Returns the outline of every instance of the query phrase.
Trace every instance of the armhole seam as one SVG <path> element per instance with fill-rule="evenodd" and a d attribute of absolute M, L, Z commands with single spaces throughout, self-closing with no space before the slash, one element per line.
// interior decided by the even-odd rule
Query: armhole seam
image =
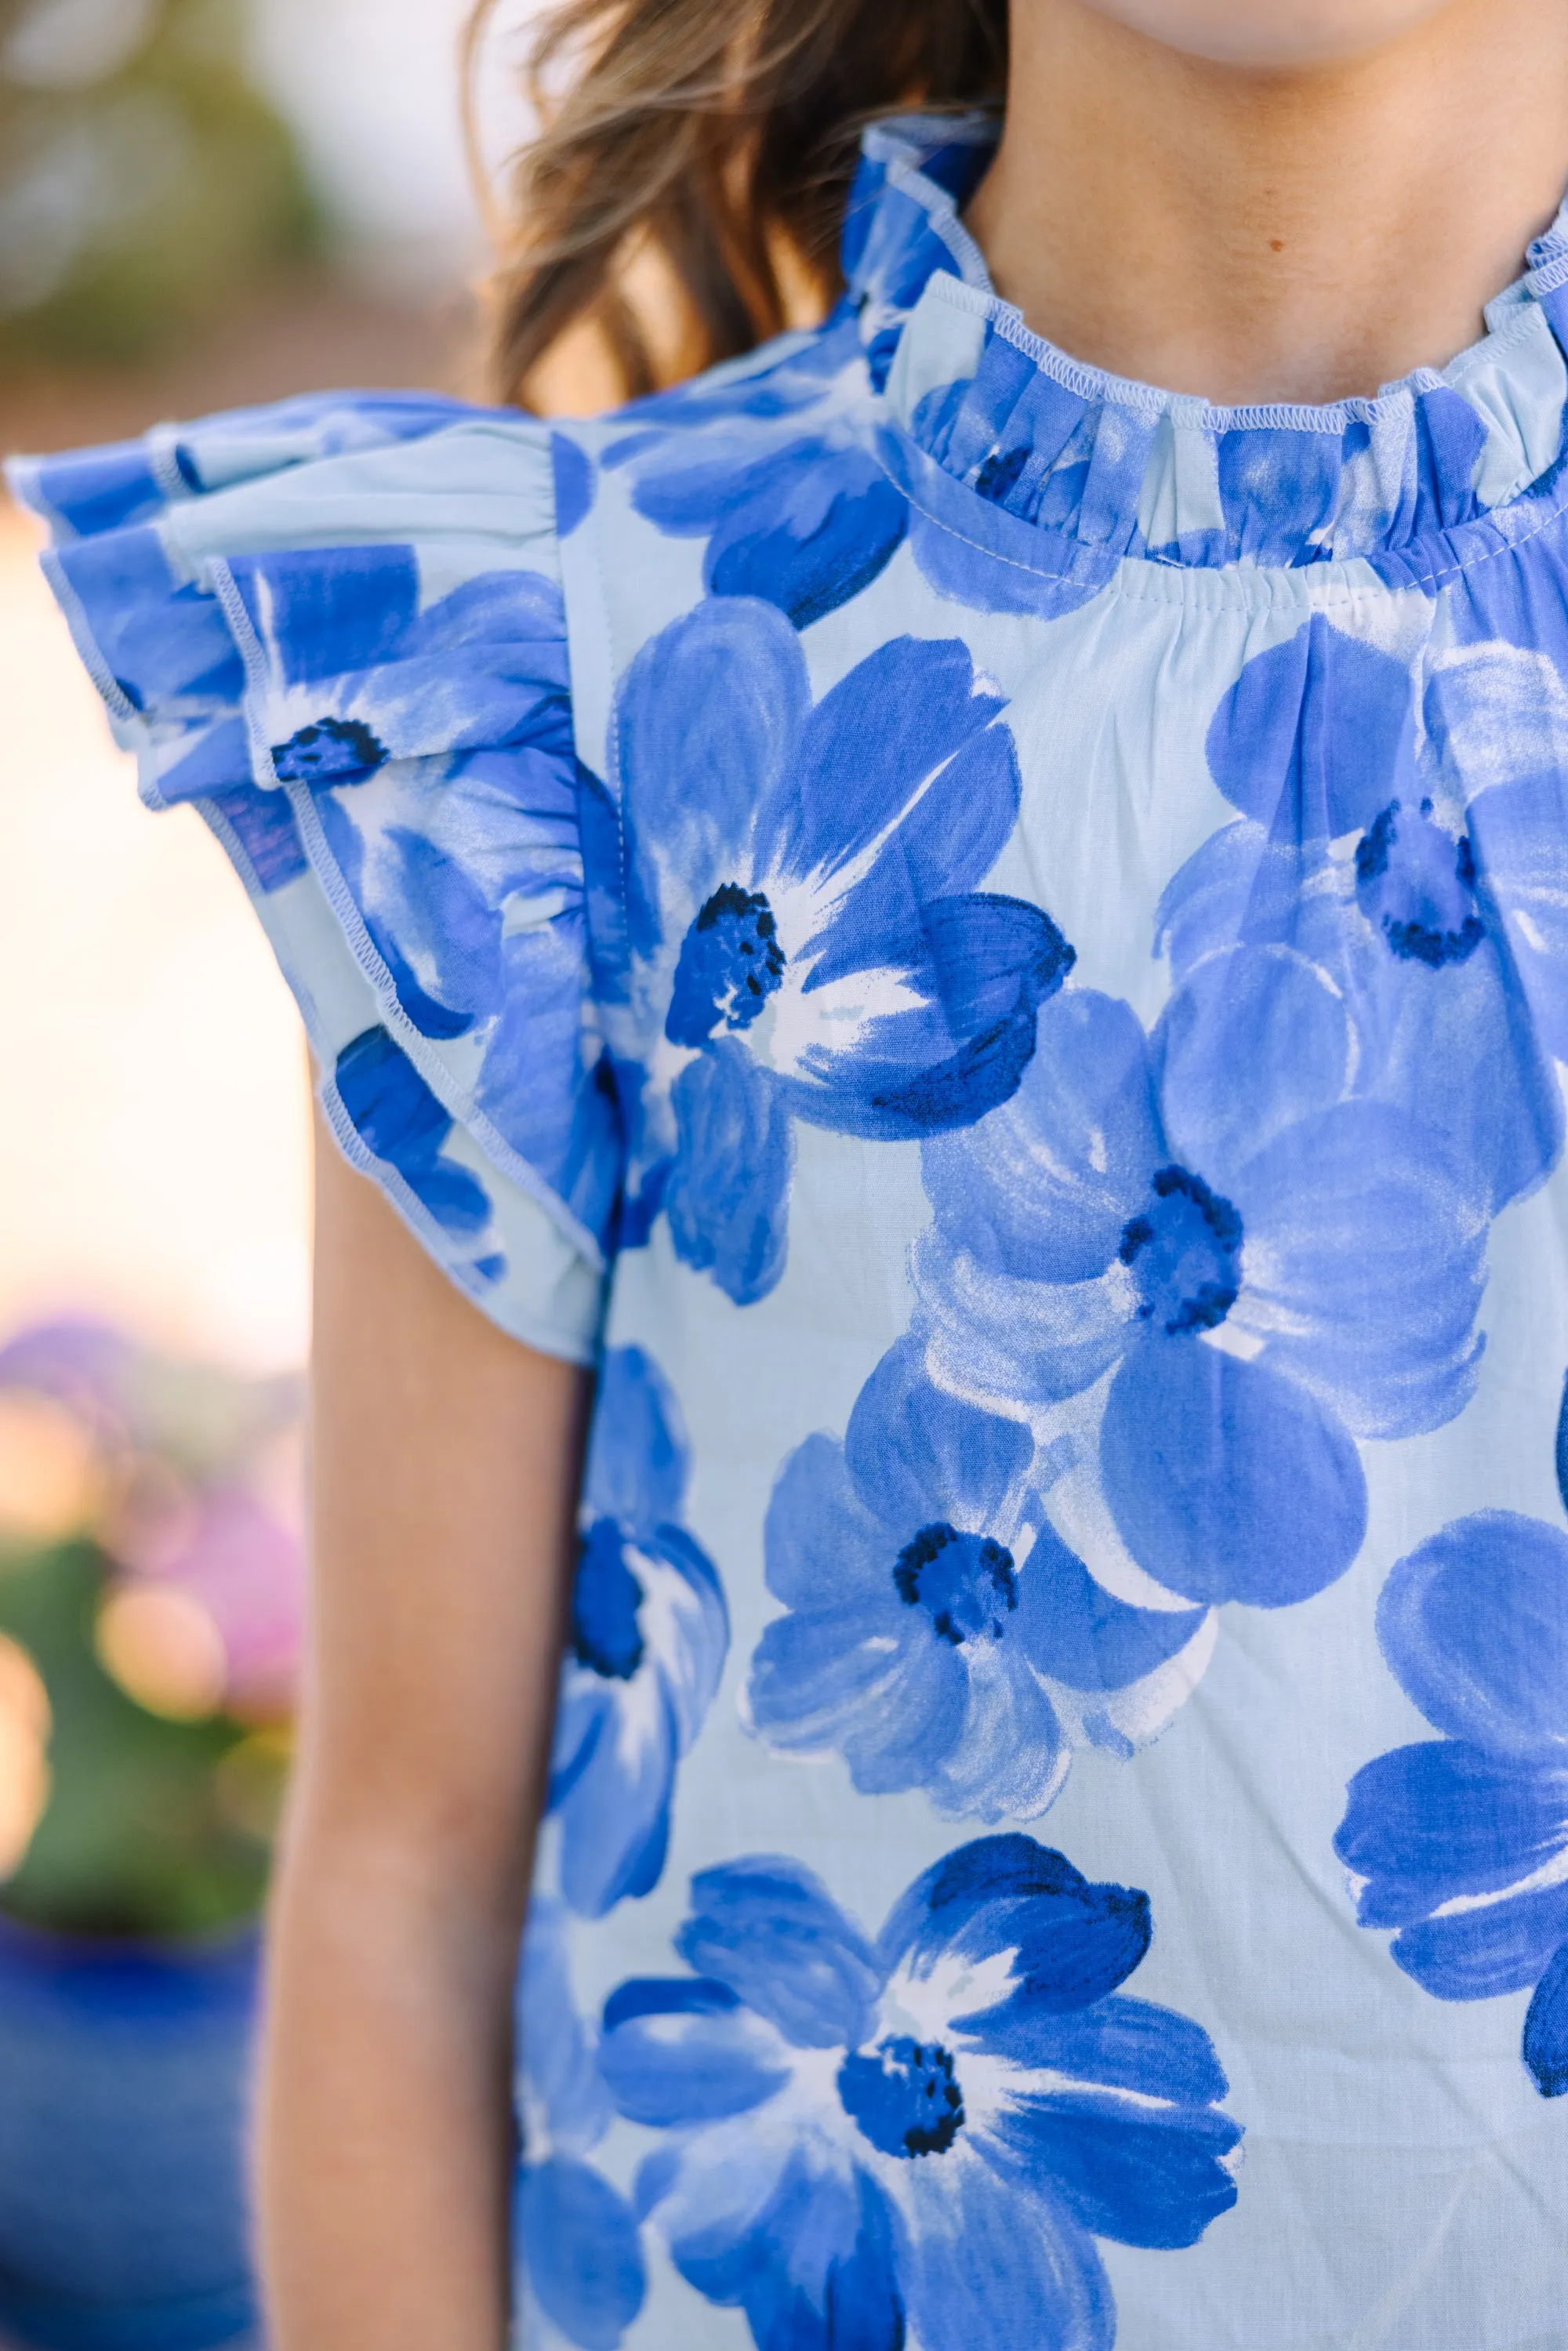
<path fill-rule="evenodd" d="M 616 915 L 621 939 L 630 942 L 630 852 L 614 719 L 617 669 L 614 658 L 613 620 L 603 565 L 603 540 L 596 496 L 576 527 L 578 531 L 591 530 L 592 570 L 600 632 L 605 658 L 603 780 L 614 813 L 616 828 Z M 569 691 L 571 698 L 574 750 L 583 766 L 577 724 L 576 673 L 573 652 L 572 600 L 569 594 L 566 542 L 559 532 L 556 470 L 552 450 L 549 465 L 549 490 L 565 622 Z M 609 1039 L 604 1043 L 622 1144 L 617 1187 L 623 1199 L 628 1176 L 624 1111 Z M 587 871 L 586 845 L 580 843 L 584 866 L 584 919 L 589 936 L 592 974 L 592 893 Z M 601 1255 L 608 1277 L 616 1249 L 612 1238 L 610 1251 Z M 601 467 L 597 452 L 591 457 L 598 490 Z M 575 443 L 580 456 L 587 454 Z"/>
<path fill-rule="evenodd" d="M 630 937 L 630 836 L 626 819 L 624 784 L 621 768 L 619 737 L 615 720 L 616 684 L 620 674 L 615 654 L 613 610 L 604 569 L 603 536 L 595 515 L 584 518 L 594 522 L 593 564 L 606 659 L 605 780 L 611 793 L 617 823 L 619 914 L 623 936 Z"/>
<path fill-rule="evenodd" d="M 572 691 L 573 739 L 580 763 L 604 784 L 616 823 L 615 903 L 621 938 L 629 941 L 631 925 L 630 844 L 615 719 L 616 689 L 619 673 L 616 662 L 613 606 L 608 590 L 599 497 L 602 486 L 596 478 L 596 496 L 567 539 L 556 535 L 566 618 L 569 677 Z M 583 597 L 592 598 L 594 632 L 603 661 L 603 739 L 596 758 L 585 758 L 576 684 L 574 642 L 583 620 L 579 607 Z M 568 550 L 569 540 L 579 543 L 587 534 L 591 551 L 586 561 Z M 599 456 L 573 440 L 572 444 L 593 466 L 596 477 L 603 473 Z M 550 469 L 552 507 L 556 496 L 553 457 Z M 585 903 L 591 904 L 592 892 L 585 888 Z"/>

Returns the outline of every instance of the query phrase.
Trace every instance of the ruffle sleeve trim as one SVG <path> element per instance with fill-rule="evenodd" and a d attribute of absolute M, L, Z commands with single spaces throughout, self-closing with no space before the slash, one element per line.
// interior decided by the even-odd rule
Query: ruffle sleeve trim
<path fill-rule="evenodd" d="M 457 405 L 338 395 L 154 434 L 142 445 L 15 465 L 13 489 L 52 526 L 46 569 L 120 742 L 138 755 L 141 797 L 154 810 L 192 801 L 225 847 L 256 905 L 308 1023 L 327 1118 L 350 1159 L 374 1177 L 446 1271 L 502 1328 L 552 1353 L 586 1363 L 595 1351 L 621 1156 L 617 1114 L 591 984 L 579 799 L 592 787 L 574 752 L 548 433 L 524 420 Z"/>

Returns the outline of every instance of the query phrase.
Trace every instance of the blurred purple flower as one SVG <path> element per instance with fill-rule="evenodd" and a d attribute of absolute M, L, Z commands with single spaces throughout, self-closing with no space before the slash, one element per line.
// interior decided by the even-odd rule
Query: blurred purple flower
<path fill-rule="evenodd" d="M 186 1591 L 205 1607 L 221 1635 L 227 1660 L 229 1701 L 245 1712 L 286 1711 L 292 1695 L 303 1636 L 305 1600 L 305 1557 L 299 1537 L 245 1484 L 236 1483 L 214 1487 L 198 1496 L 188 1541 L 174 1553 L 162 1573 L 166 1580 Z"/>
<path fill-rule="evenodd" d="M 56 1402 L 87 1424 L 101 1442 L 124 1427 L 134 1370 L 143 1353 L 130 1337 L 105 1322 L 85 1317 L 61 1317 L 27 1326 L 0 1347 L 0 1390 L 18 1390 Z"/>
<path fill-rule="evenodd" d="M 227 1663 L 227 1701 L 243 1712 L 273 1715 L 287 1711 L 303 1635 L 305 1573 L 300 1511 L 302 1478 L 297 1447 L 287 1441 L 299 1420 L 300 1385 L 292 1379 L 255 1379 L 148 1347 L 105 1321 L 84 1316 L 38 1322 L 0 1345 L 0 1391 L 47 1399 L 80 1424 L 103 1461 L 105 1504 L 93 1531 L 124 1573 L 139 1583 L 177 1586 L 203 1605 L 221 1635 Z"/>

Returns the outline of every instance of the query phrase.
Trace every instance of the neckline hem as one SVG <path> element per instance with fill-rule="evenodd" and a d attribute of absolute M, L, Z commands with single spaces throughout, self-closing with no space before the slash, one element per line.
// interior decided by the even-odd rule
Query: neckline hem
<path fill-rule="evenodd" d="M 1457 378 L 1475 373 L 1488 360 L 1535 332 L 1533 308 L 1521 304 L 1512 317 L 1467 347 L 1441 370 L 1421 367 L 1383 385 L 1375 394 L 1351 395 L 1334 402 L 1215 403 L 1200 394 L 1175 392 L 1080 360 L 1028 326 L 1019 309 L 990 287 L 939 272 L 927 281 L 925 298 L 944 299 L 994 326 L 995 331 L 1055 381 L 1085 401 L 1116 406 L 1152 422 L 1167 415 L 1178 423 L 1218 434 L 1244 431 L 1286 430 L 1341 437 L 1352 423 L 1375 424 L 1404 411 L 1411 401 L 1437 388 L 1460 389 Z M 1521 278 L 1509 292 L 1529 282 Z M 1567 256 L 1562 268 L 1568 278 Z"/>
<path fill-rule="evenodd" d="M 1348 396 L 1337 402 L 1215 402 L 1203 394 L 1179 392 L 1082 360 L 1027 324 L 1020 308 L 997 291 L 984 251 L 962 218 L 961 200 L 923 168 L 931 150 L 940 143 L 992 147 L 998 125 L 978 113 L 949 117 L 904 114 L 885 118 L 867 130 L 864 154 L 884 164 L 888 180 L 914 200 L 960 266 L 956 273 L 937 272 L 925 283 L 949 296 L 962 288 L 962 307 L 986 318 L 1022 355 L 1082 399 L 1107 402 L 1149 417 L 1170 413 L 1212 433 L 1268 429 L 1342 433 L 1350 423 L 1372 424 L 1398 413 L 1421 393 L 1443 386 L 1451 388 L 1532 330 L 1526 323 L 1544 297 L 1568 284 L 1568 192 L 1550 225 L 1527 246 L 1522 269 L 1482 306 L 1483 331 L 1439 367 L 1418 366 L 1385 381 L 1373 393 Z M 923 141 L 915 135 L 923 128 L 936 135 Z M 1504 313 L 1494 326 L 1490 313 Z"/>

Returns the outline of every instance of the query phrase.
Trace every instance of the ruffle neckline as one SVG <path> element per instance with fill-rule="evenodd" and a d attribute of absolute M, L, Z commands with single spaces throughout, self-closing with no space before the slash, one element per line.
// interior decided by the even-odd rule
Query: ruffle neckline
<path fill-rule="evenodd" d="M 1031 330 L 992 287 L 984 257 L 959 214 L 995 144 L 989 117 L 899 117 L 868 131 L 844 229 L 844 270 L 871 369 L 896 427 L 948 475 L 1009 516 L 1104 554 L 1200 568 L 1239 563 L 1290 568 L 1378 555 L 1495 513 L 1543 482 L 1561 461 L 1568 402 L 1568 204 L 1527 253 L 1528 271 L 1486 308 L 1486 335 L 1439 371 L 1422 368 L 1370 396 L 1323 405 L 1225 407 L 1125 379 L 1079 362 Z"/>

